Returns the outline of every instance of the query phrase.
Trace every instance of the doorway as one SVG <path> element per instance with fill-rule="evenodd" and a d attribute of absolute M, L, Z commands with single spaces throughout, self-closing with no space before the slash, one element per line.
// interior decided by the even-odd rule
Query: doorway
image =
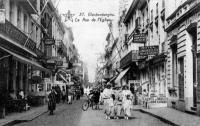
<path fill-rule="evenodd" d="M 189 25 L 187 29 L 188 32 L 190 36 L 192 41 L 192 45 L 191 49 L 192 53 L 193 66 L 192 70 L 193 68 L 193 106 L 195 107 L 197 106 L 197 102 L 196 91 L 197 90 L 196 85 L 198 81 L 197 80 L 197 54 L 196 56 L 197 52 L 197 23 L 193 23 Z"/>

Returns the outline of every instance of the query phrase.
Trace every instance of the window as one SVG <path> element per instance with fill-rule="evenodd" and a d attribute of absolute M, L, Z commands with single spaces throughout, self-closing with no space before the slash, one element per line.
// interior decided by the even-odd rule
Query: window
<path fill-rule="evenodd" d="M 10 22 L 13 23 L 14 23 L 14 12 L 13 8 L 14 10 L 13 3 L 14 2 L 10 1 L 10 15 L 9 19 L 10 17 Z"/>
<path fill-rule="evenodd" d="M 156 16 L 158 16 L 158 2 L 156 5 Z"/>
<path fill-rule="evenodd" d="M 172 83 L 173 87 L 175 87 L 177 83 L 177 46 L 176 45 L 172 47 Z"/>
<path fill-rule="evenodd" d="M 35 38 L 37 43 L 39 40 L 39 36 L 38 27 L 36 25 L 36 31 L 35 35 L 36 37 Z"/>
<path fill-rule="evenodd" d="M 183 100 L 184 98 L 184 58 L 183 57 L 178 59 L 179 63 L 179 77 L 178 75 L 179 81 L 179 99 Z"/>
<path fill-rule="evenodd" d="M 31 29 L 30 34 L 32 39 L 34 40 L 34 24 L 35 23 L 31 22 Z"/>
<path fill-rule="evenodd" d="M 28 15 L 24 14 L 24 32 L 27 33 L 28 33 L 27 20 L 27 16 Z"/>
<path fill-rule="evenodd" d="M 18 6 L 17 13 L 17 27 L 20 28 L 21 28 L 21 10 Z"/>
<path fill-rule="evenodd" d="M 0 9 L 4 9 L 5 8 L 4 4 L 4 0 L 0 0 Z"/>

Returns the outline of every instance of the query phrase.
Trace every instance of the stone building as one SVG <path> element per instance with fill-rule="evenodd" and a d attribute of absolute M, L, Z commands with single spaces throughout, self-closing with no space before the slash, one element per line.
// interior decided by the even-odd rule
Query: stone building
<path fill-rule="evenodd" d="M 1 56 L 0 65 L 0 77 L 1 75 L 0 82 L 0 88 L 4 90 L 6 89 L 10 91 L 14 90 L 16 94 L 19 90 L 23 90 L 26 95 L 29 90 L 30 83 L 35 80 L 34 75 L 41 76 L 45 74 L 43 73 L 50 72 L 41 65 L 38 61 L 37 57 L 44 53 L 39 46 L 41 42 L 41 29 L 40 20 L 37 20 L 38 14 L 41 10 L 40 9 L 40 0 L 34 0 L 29 3 L 28 1 L 24 0 L 1 0 L 1 9 L 5 11 L 5 18 L 4 22 L 1 22 L 0 27 L 0 58 Z M 39 74 L 34 72 L 39 70 Z"/>
<path fill-rule="evenodd" d="M 198 0 L 183 0 L 181 1 L 168 1 L 170 5 L 175 5 L 173 6 L 166 6 L 166 20 L 166 24 L 165 29 L 167 33 L 167 44 L 166 42 L 167 50 L 167 64 L 166 62 L 167 70 L 167 82 L 169 93 L 169 105 L 177 109 L 184 111 L 189 111 L 195 113 L 200 111 L 199 103 L 200 99 L 199 98 L 199 70 L 199 41 L 199 14 L 200 16 L 199 9 L 200 4 Z"/>

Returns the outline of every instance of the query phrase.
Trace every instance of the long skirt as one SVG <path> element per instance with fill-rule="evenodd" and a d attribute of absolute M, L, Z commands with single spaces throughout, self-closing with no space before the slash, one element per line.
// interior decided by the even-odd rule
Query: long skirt
<path fill-rule="evenodd" d="M 48 102 L 48 110 L 55 110 L 56 106 L 56 103 L 54 102 L 50 102 L 52 101 Z"/>
<path fill-rule="evenodd" d="M 110 112 L 110 108 L 108 102 L 109 99 L 104 99 L 104 112 L 106 115 L 110 115 L 111 113 Z"/>
<path fill-rule="evenodd" d="M 119 117 L 120 115 L 121 117 L 122 113 L 123 108 L 121 104 L 119 104 L 115 106 L 115 115 Z"/>
<path fill-rule="evenodd" d="M 105 114 L 108 116 L 114 116 L 114 106 L 107 106 L 106 111 L 105 109 Z"/>
<path fill-rule="evenodd" d="M 68 103 L 71 104 L 72 102 L 72 96 L 70 95 L 68 95 Z"/>
<path fill-rule="evenodd" d="M 125 115 L 130 116 L 131 116 L 131 106 L 126 106 L 125 108 L 124 106 L 124 111 Z"/>

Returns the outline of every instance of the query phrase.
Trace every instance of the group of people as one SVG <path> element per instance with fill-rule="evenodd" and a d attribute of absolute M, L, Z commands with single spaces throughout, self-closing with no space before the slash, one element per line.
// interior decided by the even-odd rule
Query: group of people
<path fill-rule="evenodd" d="M 81 95 L 81 91 L 78 91 L 78 89 L 75 89 L 73 92 L 71 88 L 62 86 L 62 90 L 57 84 L 57 86 L 53 86 L 50 93 L 49 92 L 48 99 L 48 109 L 50 113 L 48 114 L 53 115 L 53 112 L 56 108 L 56 104 L 59 104 L 62 99 L 63 103 L 65 103 L 67 101 L 68 104 L 72 104 L 73 98 L 74 100 L 76 96 L 76 100 L 79 100 Z"/>
<path fill-rule="evenodd" d="M 121 88 L 117 88 L 113 89 L 112 90 L 111 85 L 107 85 L 103 92 L 101 93 L 100 97 L 100 101 L 104 100 L 103 101 L 105 106 L 105 110 L 104 112 L 106 116 L 106 119 L 110 119 L 111 115 L 112 117 L 113 115 L 114 119 L 120 119 L 118 118 L 124 115 L 125 120 L 126 119 L 130 119 L 128 118 L 131 117 L 131 111 L 133 104 L 133 95 L 130 90 L 129 91 L 127 86 L 125 86 Z"/>

